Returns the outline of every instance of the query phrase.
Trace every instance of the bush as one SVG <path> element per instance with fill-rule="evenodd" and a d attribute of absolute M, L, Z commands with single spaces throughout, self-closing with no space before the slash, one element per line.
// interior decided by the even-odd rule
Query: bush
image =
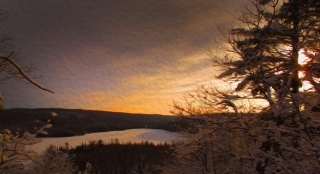
<path fill-rule="evenodd" d="M 68 154 L 58 151 L 57 147 L 50 145 L 46 150 L 39 158 L 40 163 L 33 163 L 33 164 L 32 168 L 28 171 L 33 171 L 34 173 L 53 174 L 71 174 L 78 170 L 77 169 L 74 165 L 72 158 L 69 157 Z"/>
<path fill-rule="evenodd" d="M 72 174 L 76 169 L 73 165 L 71 159 L 64 154 L 56 150 L 56 148 L 52 146 L 48 147 L 46 151 L 41 155 L 38 154 L 28 148 L 28 146 L 33 145 L 38 143 L 42 140 L 35 137 L 38 134 L 47 134 L 47 132 L 43 129 L 52 127 L 50 123 L 50 119 L 48 119 L 45 125 L 44 125 L 37 131 L 33 134 L 26 132 L 21 136 L 17 132 L 14 136 L 8 129 L 3 130 L 0 134 L 0 174 L 16 174 L 20 173 L 27 174 L 32 174 L 36 173 L 45 174 L 55 173 L 68 174 Z M 53 117 L 57 115 L 56 113 L 52 112 L 51 115 Z"/>

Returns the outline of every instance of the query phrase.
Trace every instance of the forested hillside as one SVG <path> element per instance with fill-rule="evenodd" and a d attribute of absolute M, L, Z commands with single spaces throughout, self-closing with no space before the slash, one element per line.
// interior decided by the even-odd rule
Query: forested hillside
<path fill-rule="evenodd" d="M 51 123 L 54 126 L 48 130 L 48 135 L 42 135 L 40 136 L 55 137 L 62 137 L 67 136 L 82 135 L 86 133 L 112 131 L 139 128 L 149 128 L 170 130 L 170 122 L 178 117 L 150 114 L 133 114 L 116 112 L 96 111 L 76 109 L 61 109 L 49 108 L 47 109 L 9 109 L 0 111 L 0 116 L 1 120 L 0 127 L 7 128 L 14 132 L 21 132 L 28 131 L 32 132 L 45 123 L 47 119 L 49 119 L 51 111 L 57 113 L 59 117 L 52 118 Z"/>

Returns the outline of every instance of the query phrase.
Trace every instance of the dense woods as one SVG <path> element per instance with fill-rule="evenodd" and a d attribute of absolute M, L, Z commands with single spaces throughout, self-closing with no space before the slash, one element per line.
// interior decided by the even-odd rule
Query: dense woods
<path fill-rule="evenodd" d="M 140 128 L 148 128 L 169 130 L 173 130 L 172 121 L 178 117 L 172 116 L 165 116 L 153 114 L 135 114 L 111 112 L 70 109 L 57 109 L 52 108 L 48 109 L 9 109 L 0 111 L 0 119 L 2 120 L 0 128 L 6 128 L 14 132 L 21 132 L 28 131 L 33 132 L 44 123 L 50 116 L 50 112 L 58 113 L 59 117 L 52 118 L 51 123 L 54 126 L 48 130 L 48 135 L 39 135 L 37 136 L 56 137 L 64 137 L 69 136 L 82 135 L 86 133 L 101 132 Z"/>
<path fill-rule="evenodd" d="M 91 164 L 92 167 L 91 172 L 93 173 L 108 174 L 128 174 L 157 173 L 161 173 L 161 169 L 158 169 L 163 163 L 173 157 L 173 149 L 170 144 L 154 144 L 149 142 L 133 143 L 119 144 L 116 140 L 112 143 L 105 144 L 101 141 L 84 143 L 80 146 L 75 147 L 70 149 L 66 147 L 60 147 L 59 149 L 70 156 L 80 171 L 85 171 L 87 162 Z"/>

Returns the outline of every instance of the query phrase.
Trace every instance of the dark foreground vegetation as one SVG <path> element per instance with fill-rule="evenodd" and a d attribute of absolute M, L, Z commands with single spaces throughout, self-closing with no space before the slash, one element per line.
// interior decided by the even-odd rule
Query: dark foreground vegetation
<path fill-rule="evenodd" d="M 220 89 L 216 86 L 199 86 L 195 91 L 188 94 L 182 103 L 178 102 L 173 104 L 173 113 L 188 118 L 180 122 L 182 126 L 188 128 L 183 134 L 183 142 L 175 143 L 172 152 L 168 146 L 155 146 L 149 143 L 141 143 L 136 149 L 134 144 L 128 145 L 93 143 L 74 149 L 75 161 L 82 170 L 85 162 L 92 163 L 91 167 L 86 163 L 86 170 L 78 174 L 109 173 L 155 173 L 159 172 L 177 174 L 206 174 L 211 173 L 218 174 L 222 173 L 235 174 L 251 173 L 258 174 L 281 174 L 286 173 L 299 174 L 303 173 L 318 174 L 320 170 L 320 72 L 320 39 L 319 35 L 320 23 L 320 1 L 312 0 L 252 0 L 238 19 L 241 24 L 228 31 L 221 31 L 222 38 L 225 44 L 221 44 L 217 50 L 224 55 L 211 55 L 213 65 L 220 67 L 222 73 L 216 77 L 231 83 L 238 82 L 235 89 Z M 8 130 L 4 130 L 0 135 L 0 173 L 14 174 L 18 173 L 31 174 L 37 173 L 50 174 L 58 173 L 71 174 L 79 171 L 65 154 L 54 150 L 39 157 L 24 146 L 39 143 L 38 134 L 47 134 L 46 130 L 54 124 L 49 136 L 64 136 L 85 133 L 91 131 L 115 130 L 135 128 L 134 126 L 154 128 L 164 128 L 159 124 L 152 125 L 151 117 L 129 117 L 118 115 L 114 117 L 118 119 L 104 120 L 106 116 L 97 112 L 89 114 L 65 113 L 50 108 L 50 112 L 57 112 L 62 118 L 51 118 L 40 117 L 49 113 L 44 112 L 31 119 L 29 111 L 18 115 L 4 116 L 5 111 L 1 113 L 0 124 L 7 123 L 3 127 L 32 132 L 32 134 L 26 132 L 21 136 L 13 134 Z M 0 49 L 1 70 L 8 74 L 8 78 L 24 78 L 34 85 L 45 91 L 52 92 L 38 84 L 28 76 L 13 60 L 13 53 Z M 299 55 L 301 51 L 307 59 L 304 64 L 299 63 Z M 310 90 L 300 88 L 306 83 L 310 85 Z M 0 94 L 0 109 L 3 108 L 3 96 Z M 22 165 L 26 160 L 34 162 L 28 166 Z M 159 163 L 161 170 L 156 171 Z M 225 113 L 217 116 L 216 112 Z M 68 152 L 72 157 L 72 149 Z M 52 117 L 58 114 L 52 113 Z M 95 118 L 101 119 L 96 122 Z M 25 124 L 29 126 L 20 126 Z M 93 170 L 98 172 L 89 172 Z"/>
<path fill-rule="evenodd" d="M 160 169 L 157 169 L 158 166 L 162 165 L 164 161 L 168 161 L 169 159 L 173 157 L 173 150 L 169 144 L 154 144 L 149 142 L 133 143 L 120 144 L 116 142 L 105 144 L 101 141 L 96 142 L 90 142 L 87 144 L 83 144 L 74 148 L 70 149 L 66 147 L 60 147 L 59 150 L 62 151 L 72 157 L 74 162 L 75 166 L 78 166 L 78 170 L 85 171 L 87 162 L 91 164 L 92 168 L 90 173 L 111 174 L 121 174 L 144 173 L 161 173 Z"/>
<path fill-rule="evenodd" d="M 52 111 L 56 113 L 60 116 L 58 117 L 51 118 L 51 124 L 54 126 L 48 130 L 48 134 L 44 135 L 39 135 L 37 136 L 56 137 L 65 137 L 69 136 L 82 135 L 86 133 L 101 132 L 113 131 L 140 128 L 162 129 L 167 130 L 173 130 L 171 121 L 178 117 L 153 114 L 135 114 L 115 112 L 97 111 L 74 109 L 60 109 L 50 108 L 48 109 L 9 109 L 0 111 L 0 128 L 6 128 L 14 132 L 33 132 L 47 121 Z"/>

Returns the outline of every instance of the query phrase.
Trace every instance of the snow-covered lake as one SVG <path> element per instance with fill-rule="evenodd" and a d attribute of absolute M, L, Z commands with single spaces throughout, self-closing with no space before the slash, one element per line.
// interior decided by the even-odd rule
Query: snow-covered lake
<path fill-rule="evenodd" d="M 105 143 L 111 142 L 116 140 L 114 139 L 118 139 L 119 143 L 126 143 L 128 142 L 139 143 L 142 141 L 147 141 L 155 143 L 162 143 L 166 142 L 171 143 L 171 141 L 178 138 L 178 134 L 171 132 L 159 129 L 129 129 L 131 130 L 117 131 L 103 132 L 86 134 L 82 136 L 65 137 L 51 138 L 41 138 L 42 140 L 41 142 L 30 147 L 33 150 L 39 153 L 43 152 L 49 145 L 61 146 L 65 146 L 67 141 L 70 147 L 75 147 L 84 143 L 89 143 L 89 141 L 96 141 L 101 140 Z"/>

